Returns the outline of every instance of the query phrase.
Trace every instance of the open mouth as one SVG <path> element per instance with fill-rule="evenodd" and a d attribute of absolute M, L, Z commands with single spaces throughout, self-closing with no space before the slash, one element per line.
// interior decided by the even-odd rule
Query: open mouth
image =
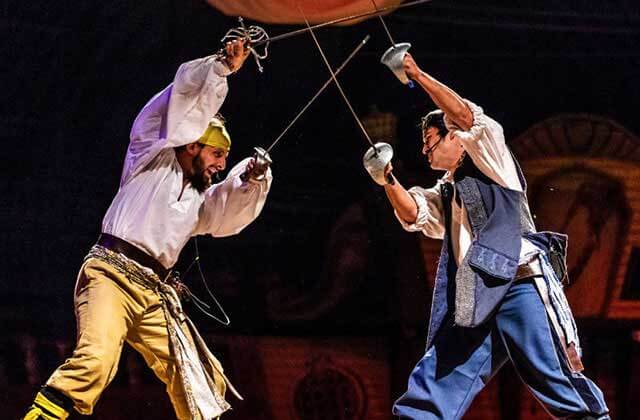
<path fill-rule="evenodd" d="M 206 171 L 206 173 L 209 178 L 213 178 L 217 171 L 215 168 L 211 167 L 209 167 Z"/>

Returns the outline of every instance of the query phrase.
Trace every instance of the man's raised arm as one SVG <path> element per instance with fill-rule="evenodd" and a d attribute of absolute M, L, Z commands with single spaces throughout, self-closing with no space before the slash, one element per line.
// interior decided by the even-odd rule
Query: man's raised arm
<path fill-rule="evenodd" d="M 473 114 L 469 108 L 457 93 L 422 70 L 417 65 L 411 55 L 407 53 L 404 58 L 403 62 L 406 75 L 419 84 L 428 94 L 436 105 L 440 109 L 458 126 L 465 131 L 470 129 L 473 123 Z"/>

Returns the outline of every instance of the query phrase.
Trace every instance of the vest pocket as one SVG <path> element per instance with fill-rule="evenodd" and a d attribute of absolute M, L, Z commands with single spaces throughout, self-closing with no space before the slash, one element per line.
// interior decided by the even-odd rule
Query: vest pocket
<path fill-rule="evenodd" d="M 498 279 L 504 280 L 506 282 L 510 281 L 514 278 L 518 265 L 518 260 L 513 260 L 495 251 L 476 242 L 472 244 L 469 250 L 470 255 L 468 261 L 470 266 L 487 274 Z"/>

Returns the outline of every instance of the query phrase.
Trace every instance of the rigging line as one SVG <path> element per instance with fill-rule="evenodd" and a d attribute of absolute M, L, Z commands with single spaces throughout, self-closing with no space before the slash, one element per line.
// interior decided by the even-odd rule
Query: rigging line
<path fill-rule="evenodd" d="M 392 45 L 396 44 L 385 22 L 384 18 L 380 15 L 378 15 L 378 17 Z M 374 7 L 374 10 L 378 11 L 378 8 L 376 3 L 375 0 L 371 0 L 372 3 Z"/>

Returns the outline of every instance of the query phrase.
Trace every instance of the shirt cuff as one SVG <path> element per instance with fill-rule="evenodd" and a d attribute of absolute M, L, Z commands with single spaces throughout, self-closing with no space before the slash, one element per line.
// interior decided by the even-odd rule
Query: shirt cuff
<path fill-rule="evenodd" d="M 227 66 L 219 55 L 212 55 L 213 59 L 212 68 L 216 75 L 220 76 L 221 77 L 225 77 L 232 73 L 232 72 Z"/>
<path fill-rule="evenodd" d="M 271 168 L 268 168 L 266 172 L 264 177 L 261 179 L 254 179 L 250 177 L 246 181 L 250 184 L 262 186 L 260 185 L 270 185 L 272 181 L 273 177 L 272 173 Z"/>
<path fill-rule="evenodd" d="M 409 193 L 415 202 L 417 207 L 417 216 L 415 222 L 409 223 L 404 220 L 398 215 L 397 211 L 394 210 L 394 214 L 401 224 L 404 230 L 411 232 L 415 232 L 422 231 L 423 227 L 427 220 L 428 207 L 426 199 L 423 195 L 416 191 L 409 189 Z"/>

